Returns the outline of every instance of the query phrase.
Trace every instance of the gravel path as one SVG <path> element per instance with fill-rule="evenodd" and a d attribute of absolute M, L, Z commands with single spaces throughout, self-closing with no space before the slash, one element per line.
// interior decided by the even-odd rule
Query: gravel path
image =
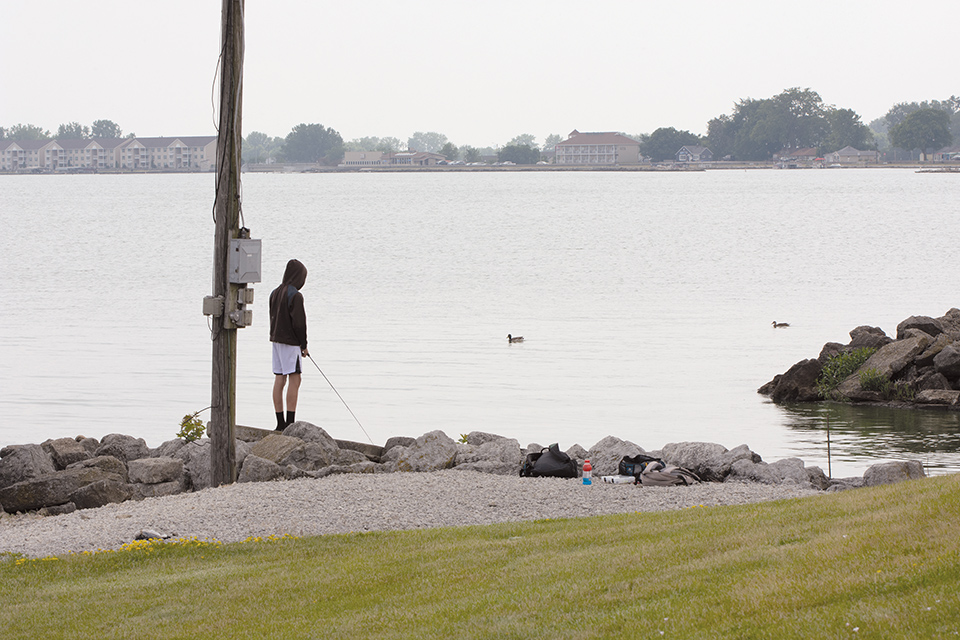
<path fill-rule="evenodd" d="M 454 470 L 430 473 L 354 474 L 280 482 L 246 483 L 179 495 L 126 502 L 49 518 L 31 514 L 0 517 L 0 551 L 39 557 L 103 549 L 115 549 L 133 540 L 141 530 L 147 529 L 176 537 L 194 537 L 227 543 L 241 541 L 249 537 L 287 534 L 306 536 L 363 531 L 491 524 L 501 522 L 679 509 L 692 506 L 732 505 L 815 495 L 820 492 L 790 486 L 737 483 L 707 484 L 687 487 L 639 487 L 631 485 L 596 484 L 586 488 L 577 481 L 545 478 L 523 478 Z"/>

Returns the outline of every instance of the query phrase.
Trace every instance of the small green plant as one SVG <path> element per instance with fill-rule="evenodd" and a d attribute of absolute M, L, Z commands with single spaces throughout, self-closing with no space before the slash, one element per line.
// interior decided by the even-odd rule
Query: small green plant
<path fill-rule="evenodd" d="M 820 396 L 825 399 L 842 399 L 837 391 L 837 387 L 847 378 L 859 369 L 868 358 L 876 352 L 875 348 L 863 347 L 831 357 L 824 365 L 817 383 L 817 388 Z"/>
<path fill-rule="evenodd" d="M 885 396 L 889 393 L 891 386 L 890 380 L 876 368 L 868 368 L 859 372 L 858 376 L 861 387 L 865 390 L 879 392 Z"/>
<path fill-rule="evenodd" d="M 467 434 L 460 434 L 459 442 L 465 444 L 467 443 Z"/>
<path fill-rule="evenodd" d="M 198 440 L 203 437 L 205 430 L 205 426 L 199 415 L 209 407 L 191 414 L 185 415 L 180 423 L 181 430 L 175 436 L 182 439 L 188 443 Z"/>

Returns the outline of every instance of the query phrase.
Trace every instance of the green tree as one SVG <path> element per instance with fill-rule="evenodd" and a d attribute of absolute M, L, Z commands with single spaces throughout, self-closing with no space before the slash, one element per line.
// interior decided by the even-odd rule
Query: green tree
<path fill-rule="evenodd" d="M 555 145 L 565 140 L 558 134 L 549 134 L 545 139 L 542 148 L 543 151 L 551 151 L 555 150 Z"/>
<path fill-rule="evenodd" d="M 312 162 L 330 165 L 336 165 L 344 156 L 344 147 L 342 138 L 338 132 L 321 124 L 306 124 L 302 123 L 295 126 L 285 138 L 281 152 L 284 159 L 291 162 Z"/>
<path fill-rule="evenodd" d="M 381 138 L 372 136 L 355 138 L 345 144 L 345 149 L 349 151 L 380 151 L 386 153 L 400 151 L 402 144 L 398 138 L 392 137 L 385 137 Z"/>
<path fill-rule="evenodd" d="M 640 151 L 644 156 L 650 157 L 654 162 L 660 162 L 674 158 L 676 153 L 685 145 L 698 145 L 700 141 L 699 137 L 686 130 L 677 130 L 672 127 L 658 128 L 641 142 Z"/>
<path fill-rule="evenodd" d="M 530 134 L 521 134 L 508 141 L 506 146 L 526 146 L 532 148 L 537 148 L 536 139 L 534 135 Z"/>
<path fill-rule="evenodd" d="M 479 149 L 474 147 L 464 145 L 460 150 L 464 161 L 468 163 L 472 163 L 480 161 L 481 155 Z"/>
<path fill-rule="evenodd" d="M 439 151 L 439 154 L 444 156 L 448 161 L 455 161 L 460 159 L 460 152 L 457 146 L 450 142 L 448 142 L 443 145 Z"/>
<path fill-rule="evenodd" d="M 122 130 L 117 124 L 110 120 L 97 120 L 92 123 L 91 134 L 93 138 L 122 138 Z"/>
<path fill-rule="evenodd" d="M 448 140 L 445 135 L 435 132 L 416 132 L 408 139 L 407 146 L 408 150 L 434 153 L 438 153 L 439 151 Z"/>
<path fill-rule="evenodd" d="M 536 164 L 540 158 L 540 154 L 539 149 L 525 145 L 507 145 L 498 151 L 497 156 L 499 162 L 512 162 L 516 164 Z"/>
<path fill-rule="evenodd" d="M 284 140 L 278 137 L 272 137 L 262 132 L 252 131 L 243 142 L 242 147 L 242 163 L 265 163 L 278 156 L 283 146 Z"/>
<path fill-rule="evenodd" d="M 8 139 L 15 140 L 47 140 L 51 138 L 50 130 L 45 130 L 40 127 L 30 124 L 17 124 L 7 130 L 6 134 Z"/>
<path fill-rule="evenodd" d="M 823 144 L 824 151 L 831 152 L 849 146 L 862 150 L 875 147 L 874 135 L 870 128 L 862 123 L 858 114 L 851 109 L 832 109 L 826 116 L 829 127 L 829 132 Z"/>
<path fill-rule="evenodd" d="M 922 159 L 926 161 L 926 154 L 928 150 L 935 150 L 951 144 L 953 140 L 953 136 L 950 130 L 950 113 L 939 109 L 928 108 L 915 111 L 906 116 L 901 122 L 890 128 L 889 133 L 890 140 L 893 146 L 908 150 L 919 149 Z"/>
<path fill-rule="evenodd" d="M 81 125 L 77 122 L 71 122 L 71 123 L 59 125 L 56 138 L 61 139 L 86 139 L 90 137 L 90 128 L 84 125 Z"/>

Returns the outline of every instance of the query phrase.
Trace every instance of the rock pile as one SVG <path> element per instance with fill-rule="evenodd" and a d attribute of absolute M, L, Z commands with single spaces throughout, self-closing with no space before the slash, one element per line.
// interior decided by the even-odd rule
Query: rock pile
<path fill-rule="evenodd" d="M 189 443 L 177 438 L 150 450 L 143 439 L 113 433 L 100 440 L 83 437 L 54 439 L 41 444 L 13 445 L 0 449 L 0 509 L 10 513 L 35 511 L 51 516 L 114 503 L 200 490 L 211 486 L 210 443 L 206 438 Z M 336 440 L 319 427 L 306 422 L 296 422 L 281 433 L 239 427 L 236 447 L 239 482 L 259 482 L 347 473 L 427 472 L 448 469 L 470 470 L 501 475 L 517 475 L 527 452 L 541 451 L 541 445 L 533 443 L 522 449 L 517 440 L 475 431 L 459 443 L 437 430 L 415 438 L 394 437 L 383 448 Z M 574 444 L 566 453 L 580 465 L 589 457 L 596 476 L 616 475 L 621 458 L 644 453 L 691 470 L 708 482 L 738 481 L 793 485 L 829 491 L 924 476 L 920 462 L 874 465 L 864 477 L 830 481 L 818 467 L 807 467 L 796 457 L 767 464 L 744 444 L 730 451 L 718 444 L 692 442 L 667 444 L 661 451 L 648 452 L 635 444 L 609 435 L 588 450 Z"/>
<path fill-rule="evenodd" d="M 889 338 L 879 327 L 859 326 L 850 332 L 851 341 L 845 345 L 831 342 L 824 345 L 818 358 L 800 361 L 757 391 L 771 397 L 774 402 L 810 402 L 822 400 L 816 385 L 824 366 L 831 357 L 865 347 L 877 349 L 857 371 L 845 379 L 837 388 L 838 395 L 855 402 L 894 402 L 903 406 L 932 405 L 960 410 L 960 309 L 952 308 L 943 317 L 911 316 L 898 325 L 896 339 Z M 872 369 L 898 393 L 893 397 L 879 390 L 862 387 L 860 373 Z"/>

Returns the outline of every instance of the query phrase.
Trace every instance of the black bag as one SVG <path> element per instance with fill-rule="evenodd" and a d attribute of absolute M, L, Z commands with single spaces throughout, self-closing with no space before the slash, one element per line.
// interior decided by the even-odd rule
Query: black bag
<path fill-rule="evenodd" d="M 578 477 L 578 466 L 576 461 L 572 459 L 565 453 L 559 450 L 559 445 L 554 443 L 538 452 L 528 454 L 520 471 L 520 477 L 555 477 L 574 478 Z"/>
<path fill-rule="evenodd" d="M 639 477 L 648 464 L 652 462 L 659 462 L 663 465 L 662 461 L 657 458 L 642 454 L 634 456 L 624 456 L 621 460 L 618 466 L 618 471 L 619 475 Z"/>

